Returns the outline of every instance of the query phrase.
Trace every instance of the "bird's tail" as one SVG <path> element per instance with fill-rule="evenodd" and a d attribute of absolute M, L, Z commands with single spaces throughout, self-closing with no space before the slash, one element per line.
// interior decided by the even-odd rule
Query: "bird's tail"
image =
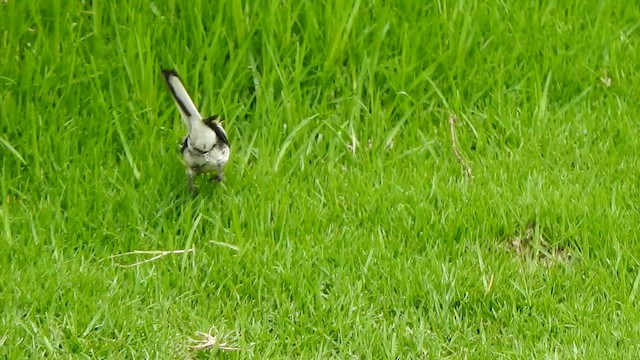
<path fill-rule="evenodd" d="M 193 120 L 194 121 L 201 121 L 202 117 L 188 93 L 182 81 L 178 75 L 174 70 L 162 70 L 162 73 L 165 79 L 173 97 L 179 109 L 183 119 L 189 131 L 191 130 Z"/>

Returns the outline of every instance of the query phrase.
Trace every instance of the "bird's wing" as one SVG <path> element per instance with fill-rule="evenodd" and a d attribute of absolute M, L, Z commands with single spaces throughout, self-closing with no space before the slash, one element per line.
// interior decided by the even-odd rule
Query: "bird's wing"
<path fill-rule="evenodd" d="M 214 115 L 204 120 L 204 122 L 208 127 L 214 131 L 217 137 L 222 143 L 227 145 L 228 146 L 230 145 L 229 144 L 225 130 L 224 130 L 219 121 L 219 117 L 218 115 Z"/>

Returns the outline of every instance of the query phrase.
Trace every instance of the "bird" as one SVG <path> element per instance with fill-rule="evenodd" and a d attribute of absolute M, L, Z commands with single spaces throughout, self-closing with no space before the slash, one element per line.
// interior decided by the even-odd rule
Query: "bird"
<path fill-rule="evenodd" d="M 225 131 L 218 115 L 212 115 L 204 120 L 186 89 L 182 80 L 175 70 L 163 68 L 162 73 L 187 129 L 187 134 L 182 141 L 180 149 L 188 177 L 188 185 L 191 192 L 195 192 L 194 180 L 200 174 L 215 172 L 214 180 L 218 182 L 222 181 L 224 177 L 224 168 L 230 157 L 230 145 Z"/>

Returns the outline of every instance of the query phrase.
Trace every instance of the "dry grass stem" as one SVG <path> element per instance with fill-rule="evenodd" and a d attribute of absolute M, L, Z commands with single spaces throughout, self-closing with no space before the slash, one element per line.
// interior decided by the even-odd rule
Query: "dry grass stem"
<path fill-rule="evenodd" d="M 223 337 L 218 337 L 218 335 L 212 335 L 208 333 L 202 332 L 197 332 L 195 333 L 203 338 L 201 339 L 189 339 L 189 341 L 195 343 L 194 345 L 189 345 L 189 349 L 190 348 L 197 351 L 212 349 L 217 349 L 227 351 L 241 351 L 243 349 L 228 345 L 224 340 Z"/>
<path fill-rule="evenodd" d="M 133 267 L 152 262 L 161 258 L 169 255 L 173 255 L 189 253 L 195 252 L 195 249 L 187 249 L 183 250 L 159 250 L 145 251 L 139 250 L 118 254 L 110 256 L 102 260 L 113 259 L 126 256 L 133 255 L 154 255 L 153 257 L 140 261 L 130 264 L 122 264 L 116 263 L 117 266 L 126 268 Z"/>

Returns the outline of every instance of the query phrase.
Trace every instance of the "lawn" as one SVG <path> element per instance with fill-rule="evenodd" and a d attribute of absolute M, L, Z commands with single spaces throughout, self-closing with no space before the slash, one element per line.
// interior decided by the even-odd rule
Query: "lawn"
<path fill-rule="evenodd" d="M 640 160 L 640 6 L 625 1 L 480 1 L 362 0 L 292 1 L 124 1 L 0 0 L 0 315 L 0 357 L 9 359 L 132 358 L 377 359 L 608 359 L 635 358 L 640 351 Z M 198 194 L 191 195 L 178 149 L 185 130 L 159 70 L 176 68 L 204 115 L 221 114 L 233 150 L 223 184 L 197 178 Z"/>

